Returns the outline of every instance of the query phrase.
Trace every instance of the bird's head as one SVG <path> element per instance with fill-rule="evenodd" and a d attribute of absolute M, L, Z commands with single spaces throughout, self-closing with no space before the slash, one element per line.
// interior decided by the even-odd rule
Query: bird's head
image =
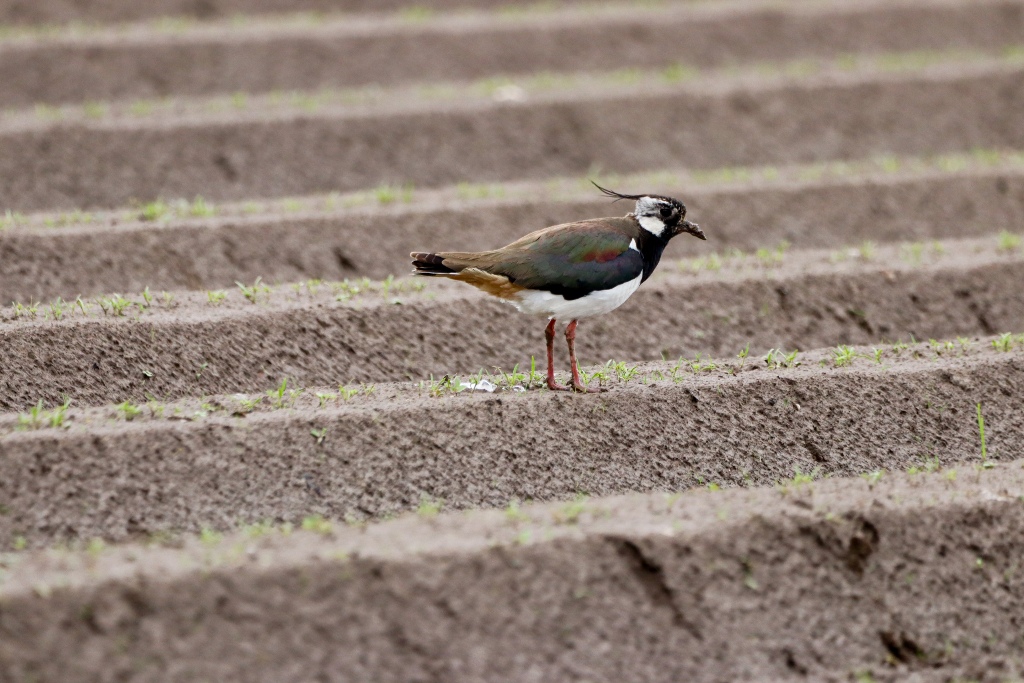
<path fill-rule="evenodd" d="M 702 240 L 708 239 L 697 224 L 685 220 L 686 208 L 682 202 L 671 197 L 653 194 L 629 195 L 617 193 L 593 183 L 601 192 L 617 201 L 621 199 L 636 200 L 633 214 L 643 229 L 666 241 L 682 233 L 688 233 Z"/>

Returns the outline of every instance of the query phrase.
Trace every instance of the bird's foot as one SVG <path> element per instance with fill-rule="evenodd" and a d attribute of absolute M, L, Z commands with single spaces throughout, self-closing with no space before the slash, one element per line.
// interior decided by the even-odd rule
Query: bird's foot
<path fill-rule="evenodd" d="M 568 390 L 570 389 L 577 393 L 603 393 L 608 391 L 608 388 L 598 387 L 587 387 L 579 381 L 574 381 L 567 385 L 564 389 Z"/>
<path fill-rule="evenodd" d="M 572 386 L 568 385 L 564 385 L 558 384 L 553 377 L 547 377 L 547 388 L 552 391 L 570 391 Z"/>

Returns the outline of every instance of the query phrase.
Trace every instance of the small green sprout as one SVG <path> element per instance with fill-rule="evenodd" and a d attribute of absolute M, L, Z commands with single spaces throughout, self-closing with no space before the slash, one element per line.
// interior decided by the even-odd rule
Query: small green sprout
<path fill-rule="evenodd" d="M 331 401 L 336 401 L 338 398 L 338 394 L 326 392 L 317 392 L 315 395 L 319 402 L 319 407 L 324 408 L 326 404 Z"/>
<path fill-rule="evenodd" d="M 316 440 L 317 445 L 321 445 L 324 441 L 326 437 L 327 430 L 326 428 L 314 429 L 316 428 L 310 430 L 310 433 Z"/>
<path fill-rule="evenodd" d="M 1017 250 L 1021 247 L 1022 241 L 1021 236 L 1004 230 L 998 235 L 998 250 L 1002 252 L 1012 252 Z"/>
<path fill-rule="evenodd" d="M 861 477 L 868 482 L 869 486 L 873 486 L 879 482 L 883 477 L 885 473 L 885 470 L 880 469 L 867 473 L 861 474 Z"/>
<path fill-rule="evenodd" d="M 358 395 L 360 390 L 357 388 L 352 388 L 340 385 L 338 389 L 338 395 L 342 400 L 346 401 L 350 400 L 354 396 Z"/>
<path fill-rule="evenodd" d="M 528 384 L 527 388 L 531 388 L 535 383 L 540 384 L 542 376 L 536 370 L 536 361 L 535 356 L 531 356 L 530 369 L 528 379 Z"/>
<path fill-rule="evenodd" d="M 991 343 L 994 349 L 1003 352 L 1010 352 L 1014 347 L 1014 337 L 1009 333 L 1005 333 L 992 341 Z"/>
<path fill-rule="evenodd" d="M 510 501 L 508 506 L 505 511 L 506 518 L 510 521 L 514 523 L 526 521 L 530 518 L 527 515 L 521 511 L 519 500 L 514 499 Z"/>
<path fill-rule="evenodd" d="M 606 367 L 614 371 L 619 381 L 627 383 L 636 378 L 639 373 L 639 370 L 637 366 L 630 367 L 624 362 L 615 362 L 610 360 L 606 363 Z"/>
<path fill-rule="evenodd" d="M 220 290 L 212 290 L 207 292 L 208 298 L 208 302 L 212 305 L 217 306 L 223 302 L 227 295 L 226 291 Z"/>
<path fill-rule="evenodd" d="M 281 384 L 275 389 L 267 391 L 266 395 L 271 399 L 272 405 L 275 409 L 281 409 L 293 405 L 303 391 L 303 389 L 291 390 L 287 390 L 288 382 L 287 378 L 283 378 Z"/>
<path fill-rule="evenodd" d="M 741 350 L 737 356 L 741 363 L 741 367 L 745 364 L 746 360 L 749 356 L 750 350 L 750 346 L 749 341 L 745 347 Z"/>
<path fill-rule="evenodd" d="M 788 368 L 799 366 L 801 363 L 796 360 L 800 351 L 796 350 L 787 354 L 783 349 L 771 349 L 766 355 L 764 359 L 767 366 L 772 369 Z"/>
<path fill-rule="evenodd" d="M 333 527 L 331 523 L 319 515 L 313 515 L 304 518 L 300 527 L 304 530 L 323 535 L 328 535 L 332 533 Z"/>
<path fill-rule="evenodd" d="M 136 417 L 142 413 L 142 408 L 139 406 L 127 400 L 115 406 L 115 410 L 127 421 L 131 421 Z"/>
<path fill-rule="evenodd" d="M 421 517 L 428 518 L 436 517 L 442 508 L 442 501 L 431 499 L 429 496 L 423 495 L 421 501 L 417 510 L 417 514 Z"/>
<path fill-rule="evenodd" d="M 105 314 L 111 314 L 119 317 L 124 316 L 128 308 L 136 304 L 130 300 L 123 297 L 119 294 L 114 294 L 109 297 L 101 298 L 98 302 Z"/>
<path fill-rule="evenodd" d="M 252 286 L 248 286 L 238 281 L 235 283 L 241 291 L 244 297 L 254 304 L 258 303 L 257 302 L 258 295 L 262 293 L 269 294 L 271 290 L 269 287 L 262 283 L 262 277 L 257 277 Z"/>
<path fill-rule="evenodd" d="M 201 196 L 197 196 L 189 206 L 188 209 L 188 215 L 194 217 L 210 217 L 216 214 L 216 209 L 210 204 Z"/>
<path fill-rule="evenodd" d="M 260 396 L 253 398 L 248 398 L 243 395 L 236 396 L 240 407 L 238 412 L 242 414 L 247 414 L 253 412 L 259 404 L 263 400 L 264 396 Z"/>
<path fill-rule="evenodd" d="M 157 221 L 170 216 L 171 208 L 164 200 L 157 200 L 148 204 L 142 206 L 139 218 L 145 221 Z"/>
<path fill-rule="evenodd" d="M 571 524 L 577 523 L 579 518 L 586 508 L 587 496 L 581 493 L 576 496 L 573 502 L 567 504 L 556 514 L 556 518 L 561 522 Z"/>
<path fill-rule="evenodd" d="M 833 359 L 835 367 L 842 367 L 851 365 L 856 356 L 855 349 L 845 345 L 841 345 L 834 350 L 833 351 Z"/>
<path fill-rule="evenodd" d="M 222 540 L 222 534 L 208 527 L 204 527 L 200 533 L 200 541 L 205 545 L 210 546 L 217 545 Z"/>
<path fill-rule="evenodd" d="M 984 418 L 982 412 L 982 405 L 980 402 L 976 404 L 977 420 L 980 438 L 982 466 L 983 468 L 990 469 L 994 465 L 988 461 Z"/>

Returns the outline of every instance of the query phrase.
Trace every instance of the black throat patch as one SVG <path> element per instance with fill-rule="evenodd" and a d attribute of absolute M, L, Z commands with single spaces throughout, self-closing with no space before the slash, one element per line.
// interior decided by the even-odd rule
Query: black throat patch
<path fill-rule="evenodd" d="M 638 235 L 636 239 L 637 245 L 642 257 L 644 266 L 642 282 L 646 281 L 650 276 L 659 263 L 663 252 L 668 243 L 668 239 L 655 235 L 639 225 L 639 221 L 636 220 L 638 228 Z M 667 233 L 668 228 L 664 229 Z"/>

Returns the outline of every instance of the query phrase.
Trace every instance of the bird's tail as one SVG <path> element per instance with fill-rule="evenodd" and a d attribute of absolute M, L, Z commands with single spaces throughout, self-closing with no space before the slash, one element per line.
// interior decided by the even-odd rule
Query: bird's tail
<path fill-rule="evenodd" d="M 412 272 L 418 275 L 452 275 L 462 272 L 468 268 L 485 268 L 488 262 L 488 258 L 492 252 L 440 252 L 436 254 L 430 254 L 426 252 L 414 252 L 408 256 L 413 259 L 413 265 L 417 268 Z"/>
<path fill-rule="evenodd" d="M 444 256 L 436 253 L 414 252 L 410 254 L 414 268 L 414 274 L 427 276 L 450 275 L 459 271 L 444 264 Z"/>

